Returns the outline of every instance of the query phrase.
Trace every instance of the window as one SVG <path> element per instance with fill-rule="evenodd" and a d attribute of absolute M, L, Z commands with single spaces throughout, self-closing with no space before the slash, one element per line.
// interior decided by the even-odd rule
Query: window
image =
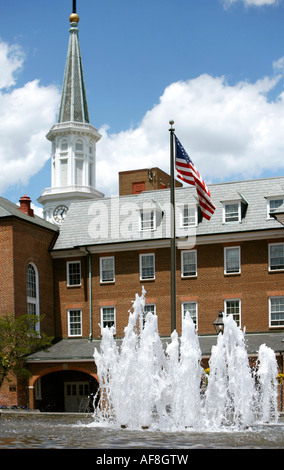
<path fill-rule="evenodd" d="M 284 269 L 284 244 L 280 243 L 276 243 L 278 244 L 270 244 L 269 247 L 269 271 L 273 271 L 282 270 Z"/>
<path fill-rule="evenodd" d="M 90 186 L 94 187 L 95 185 L 95 177 L 94 173 L 95 167 L 93 162 L 90 162 L 89 165 L 89 186 Z"/>
<path fill-rule="evenodd" d="M 270 214 L 276 211 L 277 211 L 277 209 L 283 205 L 284 201 L 284 199 L 281 197 L 279 197 L 277 198 L 270 199 L 266 202 L 268 202 L 267 207 L 268 215 L 267 213 L 268 218 L 274 218 L 270 216 Z"/>
<path fill-rule="evenodd" d="M 229 300 L 225 300 L 225 314 L 228 315 L 232 315 L 235 322 L 236 322 L 237 326 L 240 326 L 241 324 L 241 301 L 238 299 L 233 299 Z"/>
<path fill-rule="evenodd" d="M 83 167 L 84 163 L 83 159 L 76 158 L 75 161 L 75 184 L 78 185 L 82 186 L 83 184 Z"/>
<path fill-rule="evenodd" d="M 66 159 L 61 159 L 60 162 L 60 186 L 62 186 L 63 187 L 68 185 L 68 160 Z"/>
<path fill-rule="evenodd" d="M 154 316 L 156 313 L 156 305 L 154 304 L 147 304 L 144 306 L 143 319 L 143 326 L 144 326 L 146 319 L 147 315 L 149 312 L 153 314 Z"/>
<path fill-rule="evenodd" d="M 140 216 L 140 230 L 143 231 L 148 231 L 155 230 L 156 224 L 155 210 L 148 210 L 146 211 L 141 211 Z"/>
<path fill-rule="evenodd" d="M 283 329 L 284 323 L 284 297 L 271 297 L 269 300 L 269 326 L 272 327 L 282 327 Z"/>
<path fill-rule="evenodd" d="M 82 336 L 82 311 L 79 309 L 71 309 L 69 310 L 68 311 L 68 336 L 73 336 L 71 337 L 78 336 Z"/>
<path fill-rule="evenodd" d="M 83 152 L 83 142 L 81 140 L 77 140 L 79 141 L 76 141 L 75 146 L 75 151 L 78 152 Z"/>
<path fill-rule="evenodd" d="M 36 266 L 32 263 L 29 263 L 26 269 L 26 284 L 27 306 L 27 314 L 31 315 L 40 316 L 39 307 L 39 288 L 38 271 Z M 40 327 L 40 323 L 38 321 L 35 327 L 36 331 L 39 331 Z"/>
<path fill-rule="evenodd" d="M 196 327 L 197 329 L 197 302 L 193 301 L 189 301 L 191 302 L 183 302 L 182 305 L 182 320 L 184 319 L 187 312 L 188 312 Z"/>
<path fill-rule="evenodd" d="M 223 209 L 223 221 L 226 223 L 239 222 L 241 219 L 241 202 L 233 202 L 229 203 L 225 203 Z"/>
<path fill-rule="evenodd" d="M 191 251 L 182 251 L 181 254 L 181 276 L 184 277 L 188 277 L 197 276 L 197 253 L 196 249 Z"/>
<path fill-rule="evenodd" d="M 141 254 L 140 257 L 140 279 L 143 280 L 148 280 L 155 279 L 155 255 L 153 254 Z"/>
<path fill-rule="evenodd" d="M 68 262 L 67 263 L 67 286 L 80 286 L 81 284 L 81 262 L 79 261 L 70 261 Z"/>
<path fill-rule="evenodd" d="M 135 182 L 133 183 L 132 184 L 132 194 L 139 194 L 143 191 L 145 191 L 145 182 Z"/>
<path fill-rule="evenodd" d="M 108 327 L 109 328 L 114 327 L 115 330 L 116 312 L 116 310 L 114 306 L 103 306 L 105 307 L 101 307 L 101 324 L 102 328 Z"/>
<path fill-rule="evenodd" d="M 195 226 L 197 225 L 197 207 L 194 205 L 185 204 L 184 206 L 180 208 L 181 220 L 181 227 L 186 228 L 186 227 Z"/>
<path fill-rule="evenodd" d="M 241 272 L 240 253 L 240 247 L 232 247 L 228 248 L 224 248 L 224 266 L 225 274 L 236 274 Z"/>
<path fill-rule="evenodd" d="M 68 141 L 65 139 L 61 141 L 60 144 L 60 148 L 61 152 L 67 152 L 68 150 Z"/>
<path fill-rule="evenodd" d="M 107 282 L 114 282 L 115 280 L 115 268 L 114 257 L 112 256 L 110 257 L 101 257 L 100 260 L 100 282 L 104 283 Z"/>

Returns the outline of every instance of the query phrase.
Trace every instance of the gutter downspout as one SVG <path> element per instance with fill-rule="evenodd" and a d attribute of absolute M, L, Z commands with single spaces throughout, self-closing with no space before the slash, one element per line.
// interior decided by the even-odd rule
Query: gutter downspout
<path fill-rule="evenodd" d="M 90 326 L 89 341 L 92 341 L 93 339 L 92 332 L 93 328 L 92 319 L 92 278 L 91 259 L 91 254 L 87 248 L 86 246 L 85 248 L 88 254 L 89 272 L 89 318 Z"/>

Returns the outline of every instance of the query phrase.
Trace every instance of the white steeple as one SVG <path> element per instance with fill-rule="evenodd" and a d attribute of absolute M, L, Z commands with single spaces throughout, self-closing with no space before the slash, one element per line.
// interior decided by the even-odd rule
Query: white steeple
<path fill-rule="evenodd" d="M 74 9 L 73 1 L 73 12 L 70 16 L 70 35 L 65 70 L 58 123 L 53 126 L 46 137 L 52 144 L 52 175 L 51 187 L 45 189 L 38 200 L 43 206 L 44 217 L 51 222 L 61 223 L 71 203 L 83 199 L 96 199 L 105 196 L 100 192 L 96 190 L 96 144 L 101 137 L 96 128 L 89 124 L 89 118 L 78 34 L 78 27 L 79 17 Z"/>

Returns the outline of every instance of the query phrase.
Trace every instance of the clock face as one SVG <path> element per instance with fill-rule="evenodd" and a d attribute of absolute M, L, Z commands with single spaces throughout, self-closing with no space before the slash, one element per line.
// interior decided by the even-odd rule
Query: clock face
<path fill-rule="evenodd" d="M 64 219 L 68 210 L 68 208 L 64 205 L 60 205 L 54 209 L 53 216 L 54 221 L 59 224 L 62 223 L 62 222 Z"/>

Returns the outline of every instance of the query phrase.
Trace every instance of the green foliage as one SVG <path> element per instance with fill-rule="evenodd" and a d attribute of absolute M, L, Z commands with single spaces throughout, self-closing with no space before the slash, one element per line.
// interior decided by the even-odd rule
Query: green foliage
<path fill-rule="evenodd" d="M 0 318 L 0 388 L 10 372 L 14 372 L 18 377 L 30 375 L 26 365 L 25 360 L 26 356 L 38 350 L 44 349 L 52 345 L 52 338 L 47 336 L 43 333 L 38 333 L 36 330 L 36 325 L 40 319 L 38 316 L 32 315 L 25 315 L 15 318 L 14 315 L 6 315 Z"/>

